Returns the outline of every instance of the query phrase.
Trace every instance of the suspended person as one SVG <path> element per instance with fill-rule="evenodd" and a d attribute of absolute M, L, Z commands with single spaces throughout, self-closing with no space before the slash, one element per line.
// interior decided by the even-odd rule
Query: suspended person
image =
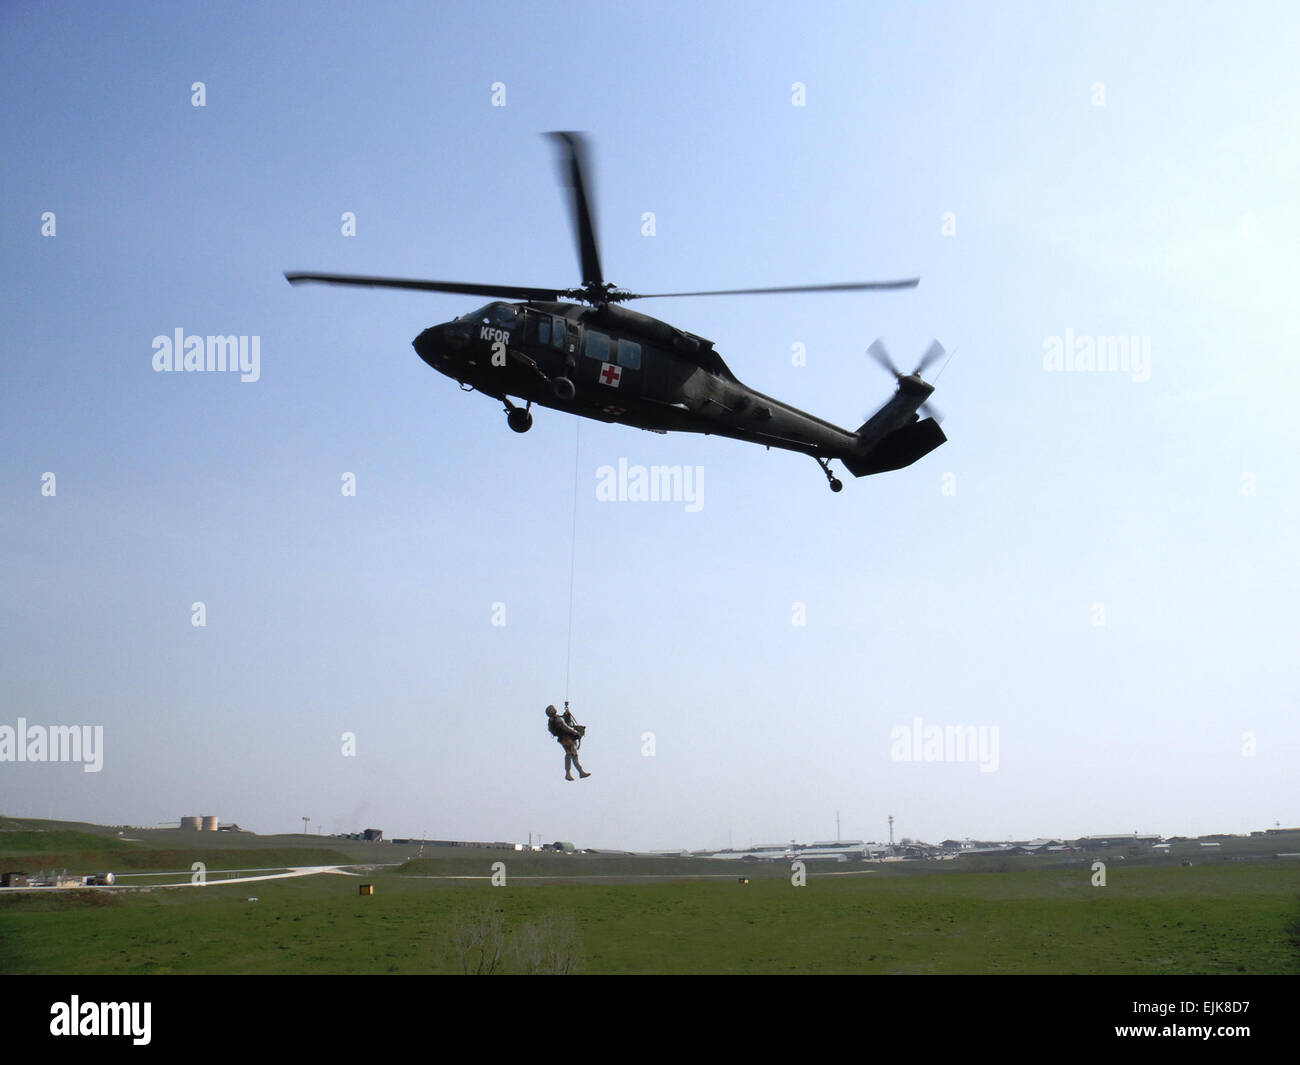
<path fill-rule="evenodd" d="M 572 781 L 571 767 L 578 767 L 580 778 L 590 777 L 590 772 L 584 771 L 578 759 L 578 749 L 585 731 L 585 726 L 580 725 L 575 721 L 566 701 L 566 710 L 562 716 L 553 705 L 548 705 L 546 712 L 548 719 L 548 730 L 565 750 L 565 779 Z"/>

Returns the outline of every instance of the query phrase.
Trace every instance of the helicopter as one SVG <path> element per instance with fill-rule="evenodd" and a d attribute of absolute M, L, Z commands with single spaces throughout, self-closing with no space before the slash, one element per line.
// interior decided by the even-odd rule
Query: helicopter
<path fill-rule="evenodd" d="M 900 372 L 879 339 L 867 352 L 897 379 L 897 392 L 855 431 L 849 431 L 750 388 L 737 379 L 709 340 L 622 305 L 634 300 L 699 296 L 908 289 L 920 279 L 649 294 L 632 293 L 604 280 L 596 234 L 585 138 L 575 132 L 555 132 L 562 184 L 566 185 L 583 284 L 566 289 L 286 271 L 290 284 L 309 282 L 485 296 L 493 301 L 472 312 L 424 330 L 412 343 L 417 355 L 432 368 L 457 381 L 464 391 L 478 391 L 504 404 L 508 427 L 519 434 L 531 429 L 533 404 L 594 420 L 630 426 L 657 433 L 688 432 L 717 435 L 810 455 L 819 463 L 834 493 L 844 487 L 829 466 L 837 458 L 855 478 L 901 469 L 919 460 L 947 440 L 927 402 L 934 389 L 920 374 L 945 352 L 935 340 L 910 374 Z"/>

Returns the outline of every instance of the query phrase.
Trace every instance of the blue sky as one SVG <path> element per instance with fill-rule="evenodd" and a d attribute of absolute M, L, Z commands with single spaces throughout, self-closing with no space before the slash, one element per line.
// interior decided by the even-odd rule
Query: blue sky
<path fill-rule="evenodd" d="M 1297 821 L 1295 395 L 1300 98 L 1293 71 L 1298 19 L 1289 5 L 1121 5 L 571 5 L 562 16 L 537 5 L 8 5 L 0 14 L 3 288 L 0 722 L 103 725 L 105 766 L 0 763 L 0 810 L 145 825 L 208 812 L 260 831 L 385 829 L 390 835 L 571 839 L 588 846 L 693 847 L 818 838 L 884 838 L 891 813 L 899 834 L 920 838 L 1238 831 Z M 742 381 L 851 429 L 887 399 L 893 384 L 863 353 L 880 336 L 904 365 L 937 336 L 954 355 L 935 393 L 950 442 L 908 470 L 854 481 L 834 496 L 808 458 L 709 437 L 653 435 L 541 411 L 526 437 L 510 433 L 497 406 L 430 371 L 409 347 L 422 328 L 476 308 L 479 298 L 287 285 L 288 268 L 558 286 L 580 280 L 546 129 L 589 132 L 605 276 L 639 292 L 920 276 L 914 292 L 646 301 L 638 308 L 712 340 Z M 175 331 L 260 337 L 260 378 L 153 372 L 152 340 Z M 702 467 L 705 505 L 597 502 L 596 470 L 618 463 Z M 998 729 L 999 766 L 896 759 L 890 733 L 915 721 Z M 571 686 L 592 780 L 569 786 L 541 710 L 563 698 L 576 452 L 578 493 Z M 1150 353 L 1149 374 L 1047 371 L 1044 352 L 1065 335 L 1137 337 Z"/>

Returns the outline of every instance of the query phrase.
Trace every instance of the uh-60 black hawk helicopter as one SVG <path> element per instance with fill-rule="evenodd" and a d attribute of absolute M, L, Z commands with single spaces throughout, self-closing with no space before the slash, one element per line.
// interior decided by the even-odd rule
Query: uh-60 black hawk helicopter
<path fill-rule="evenodd" d="M 604 281 L 599 258 L 583 139 L 576 133 L 552 133 L 561 149 L 561 178 L 567 183 L 584 284 L 563 289 L 298 272 L 284 274 L 291 283 L 312 282 L 489 296 L 495 301 L 452 321 L 426 329 L 412 342 L 417 353 L 432 368 L 505 404 L 509 428 L 521 434 L 531 428 L 533 404 L 605 422 L 613 422 L 661 433 L 673 431 L 713 434 L 807 454 L 817 459 L 835 493 L 843 488 L 828 464 L 838 458 L 855 477 L 901 469 L 945 443 L 946 437 L 925 404 L 934 388 L 919 375 L 944 353 L 936 340 L 910 375 L 899 372 L 878 340 L 868 352 L 898 379 L 897 393 L 852 433 L 748 387 L 735 377 L 710 341 L 619 305 L 632 300 L 669 297 L 914 288 L 918 279 L 682 293 L 633 294 Z M 523 408 L 511 402 L 511 396 L 524 400 Z"/>

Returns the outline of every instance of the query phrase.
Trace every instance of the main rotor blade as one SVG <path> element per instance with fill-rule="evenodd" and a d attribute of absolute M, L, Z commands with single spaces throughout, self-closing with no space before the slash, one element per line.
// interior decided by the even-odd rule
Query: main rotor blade
<path fill-rule="evenodd" d="M 701 296 L 816 292 L 882 290 L 913 288 L 920 282 L 917 278 L 904 280 L 873 282 L 860 282 L 805 286 L 791 286 L 665 293 L 645 294 L 619 293 L 620 300 Z"/>
<path fill-rule="evenodd" d="M 919 375 L 927 368 L 945 354 L 945 350 L 936 338 L 923 355 L 920 360 L 914 373 Z"/>
<path fill-rule="evenodd" d="M 470 295 L 479 295 L 507 299 L 550 301 L 559 299 L 564 290 L 547 288 L 422 280 L 351 275 L 295 272 L 286 272 L 284 276 L 292 284 L 315 282 L 343 285 L 388 288 Z"/>
<path fill-rule="evenodd" d="M 897 378 L 902 376 L 890 356 L 882 340 L 878 338 L 868 347 L 868 354 L 888 372 Z"/>
<path fill-rule="evenodd" d="M 586 142 L 580 133 L 555 131 L 548 135 L 561 146 L 560 179 L 570 190 L 571 218 L 577 240 L 584 286 L 599 286 L 604 284 L 592 211 L 595 189 L 587 175 L 586 156 Z"/>

